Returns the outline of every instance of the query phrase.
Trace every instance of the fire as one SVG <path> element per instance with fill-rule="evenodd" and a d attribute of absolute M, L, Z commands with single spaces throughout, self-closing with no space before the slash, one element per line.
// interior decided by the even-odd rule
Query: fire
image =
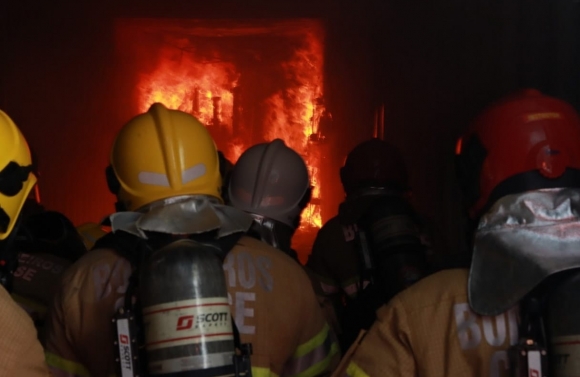
<path fill-rule="evenodd" d="M 238 75 L 232 63 L 199 63 L 194 56 L 182 54 L 170 49 L 165 49 L 160 52 L 160 63 L 153 73 L 142 77 L 139 87 L 139 97 L 140 111 L 145 112 L 153 102 L 160 102 L 172 109 L 176 109 L 190 113 L 197 117 L 201 122 L 207 125 L 212 125 L 214 120 L 214 98 L 220 98 L 221 106 L 219 115 L 223 125 L 231 129 L 231 121 L 233 110 L 233 96 L 231 91 Z"/>
<path fill-rule="evenodd" d="M 207 60 L 189 45 L 186 54 L 183 48 L 168 47 L 160 50 L 158 64 L 152 72 L 142 75 L 138 87 L 138 98 L 140 111 L 146 111 L 153 102 L 160 102 L 171 108 L 191 113 L 206 125 L 216 140 L 218 147 L 230 161 L 235 162 L 244 150 L 257 143 L 278 138 L 283 139 L 287 145 L 302 155 L 309 168 L 313 190 L 313 200 L 304 211 L 301 228 L 320 228 L 322 224 L 320 208 L 320 184 L 319 172 L 321 157 L 316 146 L 311 142 L 312 136 L 318 134 L 318 124 L 324 108 L 321 99 L 323 95 L 323 50 L 322 39 L 316 30 L 305 29 L 302 33 L 301 41 L 281 64 L 285 85 L 261 101 L 265 106 L 262 129 L 263 133 L 260 140 L 237 136 L 242 133 L 237 130 L 234 119 L 237 106 L 235 102 L 234 93 L 242 74 L 231 61 Z M 251 134 L 244 129 L 243 134 Z"/>

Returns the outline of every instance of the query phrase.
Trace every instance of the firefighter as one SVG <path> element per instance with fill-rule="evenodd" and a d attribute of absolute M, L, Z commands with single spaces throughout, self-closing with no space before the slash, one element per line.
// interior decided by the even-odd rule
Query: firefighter
<path fill-rule="evenodd" d="M 84 223 L 76 227 L 77 231 L 81 236 L 84 244 L 87 250 L 91 250 L 95 245 L 97 241 L 111 231 L 109 216 L 107 216 L 99 223 L 90 222 Z M 220 164 L 220 172 L 224 184 L 222 188 L 223 193 L 225 189 L 225 184 L 228 180 L 233 165 L 225 156 L 221 151 L 218 151 L 218 155 Z M 120 203 L 116 203 L 116 209 L 122 211 L 122 207 Z M 224 194 L 224 201 L 227 205 L 227 201 Z"/>
<path fill-rule="evenodd" d="M 240 157 L 232 171 L 228 195 L 233 206 L 250 214 L 254 220 L 250 234 L 287 254 L 298 262 L 297 254 L 291 247 L 292 237 L 300 223 L 300 215 L 310 200 L 311 196 L 311 189 L 308 169 L 302 157 L 292 149 L 286 146 L 282 140 L 276 138 L 274 141 L 255 145 L 244 152 Z"/>
<path fill-rule="evenodd" d="M 37 328 L 40 337 L 43 333 L 42 327 L 48 306 L 51 302 L 59 280 L 64 270 L 87 251 L 81 237 L 70 220 L 62 213 L 47 209 L 40 203 L 40 190 L 37 182 L 24 204 L 20 213 L 19 225 L 15 233 L 12 249 L 18 252 L 18 266 L 14 272 L 11 294 L 13 298 L 32 318 Z M 41 177 L 38 171 L 34 152 L 32 154 L 32 164 L 35 168 L 34 172 L 35 176 Z"/>
<path fill-rule="evenodd" d="M 405 166 L 399 151 L 393 146 L 379 139 L 370 139 L 356 146 L 347 156 L 344 167 L 340 169 L 340 177 L 347 198 L 340 206 L 338 215 L 327 222 L 320 230 L 315 240 L 307 266 L 313 277 L 315 288 L 327 303 L 331 302 L 341 326 L 337 330 L 341 335 L 341 348 L 346 350 L 355 339 L 361 329 L 367 329 L 374 322 L 376 309 L 388 300 L 394 293 L 419 279 L 427 272 L 426 257 L 428 250 L 421 220 L 409 202 L 410 193 Z M 408 256 L 418 260 L 409 263 Z"/>
<path fill-rule="evenodd" d="M 240 210 L 223 205 L 220 192 L 221 182 L 218 154 L 214 142 L 205 127 L 191 115 L 175 110 L 169 110 L 160 104 L 154 104 L 146 113 L 136 116 L 123 127 L 117 136 L 111 152 L 109 186 L 125 209 L 111 216 L 112 233 L 100 242 L 117 234 L 122 234 L 148 241 L 176 237 L 187 237 L 197 242 L 218 242 L 237 236 L 237 240 L 226 255 L 223 265 L 232 314 L 242 342 L 253 344 L 252 371 L 255 376 L 282 375 L 290 374 L 307 376 L 328 373 L 339 357 L 337 346 L 320 311 L 308 278 L 299 266 L 288 257 L 256 239 L 243 236 L 252 223 L 251 217 Z M 114 335 L 110 325 L 117 308 L 124 306 L 126 293 L 135 266 L 116 249 L 97 246 L 67 271 L 49 316 L 46 350 L 48 363 L 55 375 L 109 377 L 117 371 L 113 350 Z M 134 256 L 140 258 L 138 251 Z"/>
<path fill-rule="evenodd" d="M 32 161 L 28 145 L 20 131 L 10 118 L 4 112 L 0 111 L 0 279 L 1 283 L 0 292 L 0 331 L 2 335 L 0 339 L 0 370 L 4 376 L 18 376 L 29 377 L 41 376 L 48 377 L 49 373 L 45 363 L 42 347 L 37 338 L 37 334 L 33 323 L 28 315 L 13 300 L 8 292 L 13 273 L 17 263 L 17 254 L 12 247 L 18 226 L 20 212 L 29 194 L 36 182 L 36 178 L 32 171 Z"/>
<path fill-rule="evenodd" d="M 21 215 L 22 219 L 12 247 L 18 252 L 18 266 L 14 273 L 12 296 L 15 300 L 32 318 L 37 328 L 39 335 L 42 336 L 45 317 L 47 309 L 51 302 L 61 276 L 65 270 L 86 252 L 86 248 L 81 237 L 70 220 L 62 212 L 43 210 L 33 213 L 29 211 L 26 216 Z"/>
<path fill-rule="evenodd" d="M 363 339 L 349 362 L 345 362 L 347 375 L 352 376 L 475 376 L 545 376 L 545 349 L 539 305 L 541 288 L 548 276 L 560 271 L 577 267 L 580 254 L 580 221 L 577 210 L 580 198 L 580 121 L 574 109 L 564 101 L 541 94 L 538 90 L 528 89 L 510 95 L 491 105 L 477 117 L 465 135 L 459 139 L 456 152 L 460 176 L 471 219 L 479 219 L 473 243 L 473 254 L 470 269 L 443 270 L 424 279 L 398 295 L 379 311 L 377 321 Z"/>

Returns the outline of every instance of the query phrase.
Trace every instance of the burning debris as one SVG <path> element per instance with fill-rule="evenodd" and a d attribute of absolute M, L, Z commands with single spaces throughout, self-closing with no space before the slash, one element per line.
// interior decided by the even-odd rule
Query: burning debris
<path fill-rule="evenodd" d="M 157 64 L 153 70 L 140 74 L 137 91 L 139 111 L 146 111 L 153 102 L 160 102 L 171 108 L 189 112 L 207 125 L 219 148 L 234 163 L 243 151 L 254 144 L 279 138 L 303 156 L 309 168 L 313 187 L 313 200 L 304 212 L 300 232 L 311 232 L 321 227 L 322 223 L 320 207 L 320 184 L 319 171 L 322 159 L 315 144 L 324 139 L 319 126 L 326 113 L 322 99 L 323 95 L 323 39 L 322 30 L 316 22 L 309 20 L 278 23 L 270 27 L 242 27 L 220 28 L 221 32 L 211 32 L 211 28 L 198 28 L 188 33 L 188 27 L 164 28 L 162 32 L 163 42 L 158 51 Z"/>

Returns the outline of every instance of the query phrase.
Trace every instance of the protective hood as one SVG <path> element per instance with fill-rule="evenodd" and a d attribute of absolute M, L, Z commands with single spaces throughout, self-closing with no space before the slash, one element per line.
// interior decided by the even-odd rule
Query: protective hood
<path fill-rule="evenodd" d="M 187 195 L 160 200 L 141 208 L 139 212 L 119 212 L 110 216 L 112 232 L 121 230 L 142 238 L 147 239 L 145 231 L 179 235 L 190 234 L 198 234 L 218 230 L 218 239 L 239 232 L 246 232 L 252 224 L 253 218 L 243 211 L 220 204 L 214 197 L 197 195 Z"/>
<path fill-rule="evenodd" d="M 580 267 L 580 189 L 547 189 L 506 196 L 496 202 L 492 208 L 481 219 L 475 236 L 473 258 L 469 277 L 468 290 L 470 304 L 473 310 L 482 315 L 495 316 L 509 309 L 549 276 L 562 271 Z"/>

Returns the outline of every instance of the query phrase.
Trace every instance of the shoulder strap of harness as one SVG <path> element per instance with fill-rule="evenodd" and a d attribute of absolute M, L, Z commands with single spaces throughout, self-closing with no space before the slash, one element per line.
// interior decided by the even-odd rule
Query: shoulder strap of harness
<path fill-rule="evenodd" d="M 118 231 L 113 233 L 109 233 L 99 239 L 95 244 L 93 249 L 104 248 L 115 250 L 119 255 L 128 260 L 135 269 L 138 269 L 144 259 L 153 249 L 145 239 L 139 237 L 123 231 Z M 214 247 L 217 254 L 223 262 L 230 251 L 234 248 L 237 243 L 245 233 L 239 232 L 217 239 L 205 235 L 201 235 L 194 240 L 200 243 Z M 125 308 L 130 308 L 132 303 L 132 297 L 135 293 L 138 283 L 137 279 L 138 275 L 137 271 L 133 271 L 126 294 L 125 303 Z M 241 350 L 244 346 L 241 342 L 240 333 L 232 317 L 235 347 Z"/>
<path fill-rule="evenodd" d="M 118 253 L 121 256 L 129 261 L 134 267 L 138 267 L 143 259 L 151 250 L 151 248 L 145 239 L 139 237 L 123 231 L 118 231 L 109 233 L 97 240 L 92 249 L 99 249 L 104 248 L 111 249 Z"/>

